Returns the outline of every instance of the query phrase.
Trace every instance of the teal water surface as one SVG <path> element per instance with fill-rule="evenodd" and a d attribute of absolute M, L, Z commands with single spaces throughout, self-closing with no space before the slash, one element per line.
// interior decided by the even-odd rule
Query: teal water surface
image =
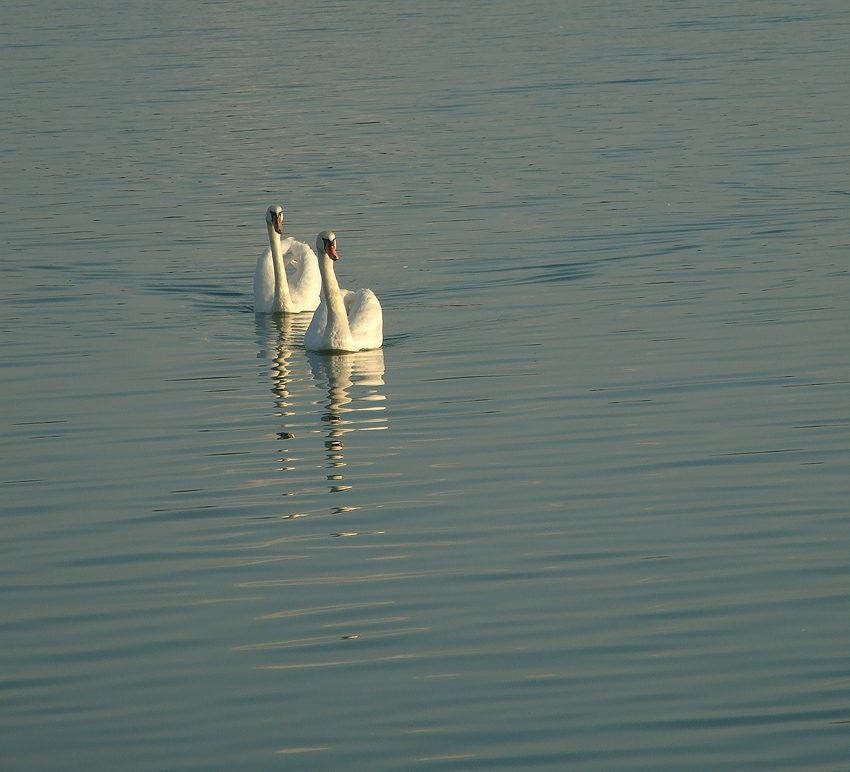
<path fill-rule="evenodd" d="M 0 35 L 2 354 L 0 767 L 11 770 L 647 770 L 841 770 L 850 754 L 848 451 L 848 138 L 847 14 L 840 3 L 470 3 L 361 0 L 290 7 L 246 2 L 9 6 Z M 262 215 L 272 202 L 284 206 L 288 233 L 310 243 L 324 227 L 338 233 L 340 284 L 372 287 L 383 304 L 385 341 L 380 351 L 328 357 L 303 350 L 308 318 L 253 315 L 252 269 L 267 240 Z"/>

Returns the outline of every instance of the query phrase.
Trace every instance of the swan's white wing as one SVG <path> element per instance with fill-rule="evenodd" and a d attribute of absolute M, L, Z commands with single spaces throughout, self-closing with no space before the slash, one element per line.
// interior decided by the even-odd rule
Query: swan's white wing
<path fill-rule="evenodd" d="M 259 257 L 255 270 L 253 286 L 254 294 L 254 313 L 270 313 L 273 306 L 275 283 L 271 249 L 267 248 L 263 254 Z"/>
<path fill-rule="evenodd" d="M 353 341 L 357 348 L 361 350 L 381 348 L 382 342 L 382 308 L 375 294 L 369 289 L 361 289 L 355 293 L 348 314 L 348 319 Z"/>
<path fill-rule="evenodd" d="M 294 312 L 314 311 L 319 306 L 321 287 L 321 276 L 318 264 L 318 260 L 313 250 L 306 244 L 293 239 L 289 247 L 292 257 L 291 263 L 295 265 L 295 269 L 289 281 L 289 288 Z"/>

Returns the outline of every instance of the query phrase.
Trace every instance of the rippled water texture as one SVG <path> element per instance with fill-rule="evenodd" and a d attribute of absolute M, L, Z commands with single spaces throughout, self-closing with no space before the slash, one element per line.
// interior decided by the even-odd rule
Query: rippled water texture
<path fill-rule="evenodd" d="M 848 15 L 840 2 L 432 2 L 178 2 L 5 5 L 0 30 L 0 363 L 0 763 L 4 771 L 320 770 L 830 771 L 846 769 L 850 752 L 850 607 L 848 285 Z M 310 244 L 325 227 L 337 232 L 341 285 L 373 288 L 384 308 L 384 349 L 339 357 L 305 353 L 302 339 L 310 317 L 254 317 L 250 288 L 255 260 L 267 243 L 263 214 L 275 202 L 286 211 L 286 232 Z"/>

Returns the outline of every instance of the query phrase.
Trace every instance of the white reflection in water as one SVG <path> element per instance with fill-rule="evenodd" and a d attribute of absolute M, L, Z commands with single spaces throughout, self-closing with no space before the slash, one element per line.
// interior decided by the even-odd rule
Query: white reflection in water
<path fill-rule="evenodd" d="M 273 376 L 275 383 L 274 390 L 279 394 L 281 389 L 286 392 L 292 366 L 290 362 L 299 344 L 303 341 L 303 337 L 311 318 L 311 314 L 276 315 L 257 315 L 255 327 L 259 349 L 258 358 L 265 360 L 273 359 Z"/>
<path fill-rule="evenodd" d="M 325 427 L 325 447 L 329 472 L 328 477 L 331 492 L 338 493 L 350 489 L 341 470 L 345 466 L 344 453 L 345 448 L 343 439 L 346 434 L 358 430 L 378 430 L 387 428 L 384 402 L 385 396 L 377 387 L 382 386 L 385 367 L 382 349 L 345 354 L 324 355 L 311 352 L 307 354 L 316 384 L 328 392 L 321 417 Z"/>
<path fill-rule="evenodd" d="M 345 436 L 351 432 L 387 429 L 385 403 L 386 397 L 380 388 L 384 383 L 385 362 L 382 349 L 342 354 L 322 354 L 303 351 L 303 335 L 310 321 L 310 314 L 257 316 L 256 329 L 259 359 L 269 362 L 275 413 L 279 420 L 275 438 L 286 443 L 285 447 L 278 446 L 280 471 L 295 472 L 296 466 L 302 467 L 302 471 L 313 468 L 307 460 L 315 452 L 324 453 L 328 490 L 332 493 L 341 493 L 352 489 L 351 479 L 346 479 Z M 312 436 L 323 436 L 323 447 L 310 448 Z M 325 393 L 324 399 L 315 400 L 316 387 Z M 347 511 L 348 507 L 336 507 L 336 512 Z"/>

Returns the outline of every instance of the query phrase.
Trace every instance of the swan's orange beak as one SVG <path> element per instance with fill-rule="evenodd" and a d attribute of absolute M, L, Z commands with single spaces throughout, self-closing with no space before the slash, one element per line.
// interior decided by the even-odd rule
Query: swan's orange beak
<path fill-rule="evenodd" d="M 283 234 L 283 214 L 281 211 L 273 220 L 273 227 L 276 232 L 281 235 Z"/>
<path fill-rule="evenodd" d="M 335 242 L 325 239 L 324 241 L 326 254 L 333 260 L 336 261 L 339 257 L 336 251 Z"/>

